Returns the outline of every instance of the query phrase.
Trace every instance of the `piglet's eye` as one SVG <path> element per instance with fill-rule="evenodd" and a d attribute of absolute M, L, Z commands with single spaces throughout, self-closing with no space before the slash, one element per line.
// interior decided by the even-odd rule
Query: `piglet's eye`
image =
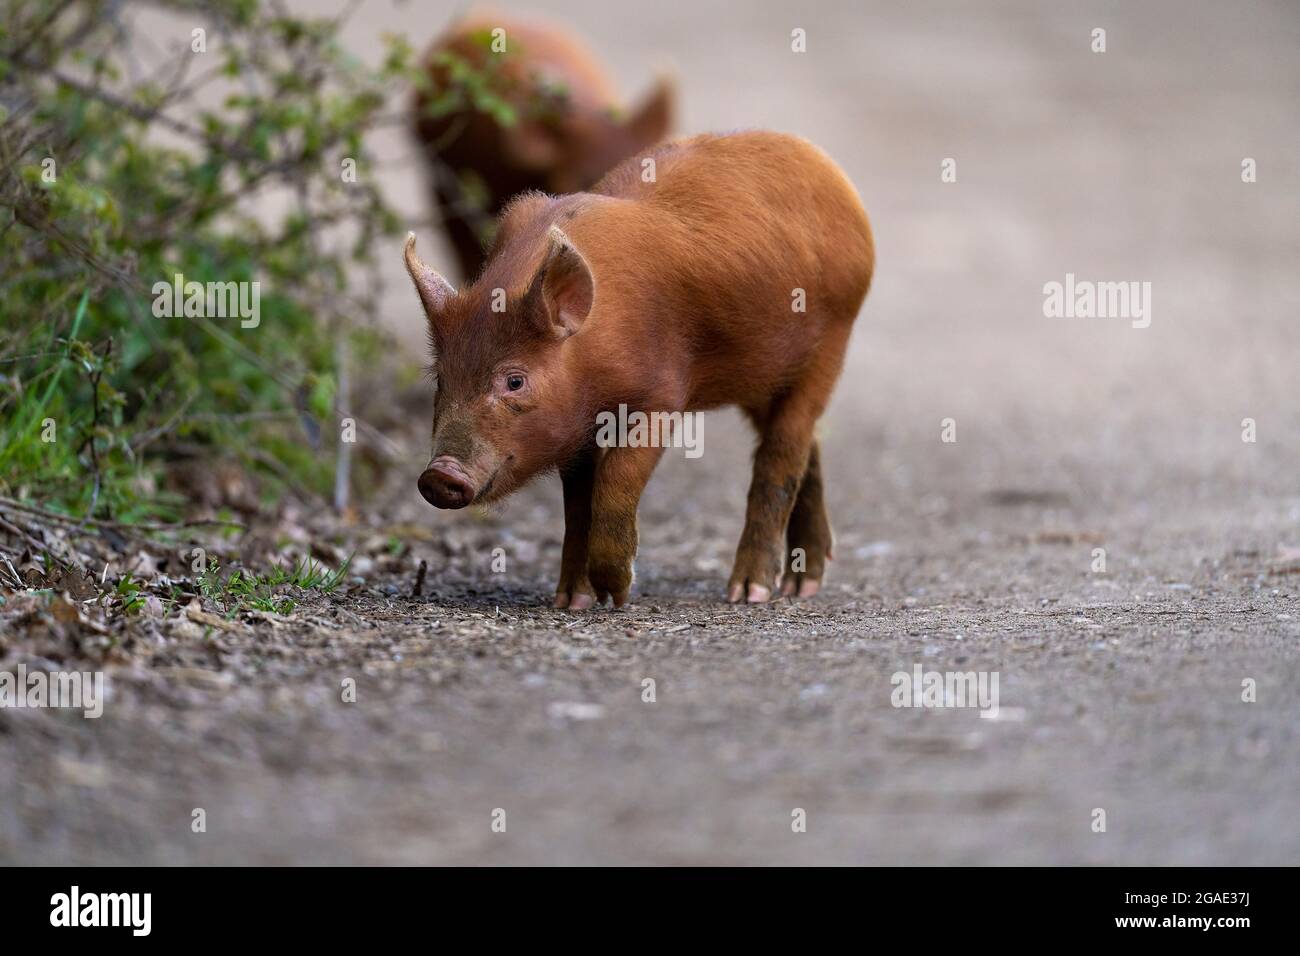
<path fill-rule="evenodd" d="M 513 373 L 506 377 L 506 386 L 509 391 L 517 391 L 523 388 L 525 381 L 523 374 Z"/>

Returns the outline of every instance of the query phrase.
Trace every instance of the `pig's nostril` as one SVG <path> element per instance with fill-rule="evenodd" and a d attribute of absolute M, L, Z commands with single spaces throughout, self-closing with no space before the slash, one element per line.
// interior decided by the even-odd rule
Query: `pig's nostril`
<path fill-rule="evenodd" d="M 474 488 L 468 477 L 458 465 L 450 461 L 436 460 L 423 472 L 418 481 L 418 487 L 422 496 L 433 506 L 444 509 L 457 509 L 468 505 L 474 497 Z"/>

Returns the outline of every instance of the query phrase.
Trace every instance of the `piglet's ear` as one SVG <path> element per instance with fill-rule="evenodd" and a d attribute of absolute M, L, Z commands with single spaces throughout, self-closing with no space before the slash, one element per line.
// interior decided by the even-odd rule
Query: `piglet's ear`
<path fill-rule="evenodd" d="M 435 325 L 439 316 L 450 300 L 456 296 L 456 290 L 438 273 L 423 262 L 415 252 L 416 237 L 414 232 L 410 232 L 405 244 L 404 257 L 408 272 L 416 288 L 430 323 Z"/>
<path fill-rule="evenodd" d="M 564 338 L 577 332 L 591 310 L 594 298 L 594 280 L 588 263 L 559 227 L 551 226 L 548 237 L 549 247 L 546 258 L 538 275 L 540 283 L 542 300 L 553 330 L 558 337 Z"/>
<path fill-rule="evenodd" d="M 636 146 L 636 151 L 655 145 L 667 136 L 672 131 L 676 94 L 674 81 L 668 74 L 662 74 L 657 80 L 653 89 L 633 112 L 625 123 L 625 127 Z"/>

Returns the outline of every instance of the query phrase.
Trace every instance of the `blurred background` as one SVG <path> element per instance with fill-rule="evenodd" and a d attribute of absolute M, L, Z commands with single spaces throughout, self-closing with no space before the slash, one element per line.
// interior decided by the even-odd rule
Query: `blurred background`
<path fill-rule="evenodd" d="M 751 438 L 737 414 L 709 413 L 702 460 L 667 455 L 643 501 L 636 607 L 579 620 L 548 610 L 562 531 L 558 481 L 541 481 L 492 514 L 432 513 L 414 491 L 430 426 L 423 318 L 400 261 L 401 236 L 415 228 L 426 261 L 455 275 L 407 116 L 415 57 L 467 8 L 429 2 L 286 0 L 256 15 L 344 18 L 333 38 L 261 51 L 256 20 L 226 11 L 248 61 L 199 91 L 182 130 L 151 122 L 146 141 L 201 157 L 133 170 L 134 145 L 122 144 L 111 190 L 55 198 L 52 218 L 35 209 L 43 138 L 5 176 L 2 403 L 10 420 L 0 470 L 16 578 L 46 550 L 98 570 L 113 552 L 152 556 L 95 620 L 117 657 L 12 586 L 7 659 L 92 660 L 118 668 L 116 708 L 95 728 L 10 723 L 0 777 L 19 796 L 0 810 L 0 852 L 24 862 L 40 840 L 61 860 L 192 862 L 449 862 L 1260 863 L 1294 859 L 1300 567 L 1300 294 L 1294 280 L 1300 249 L 1300 10 L 1291 2 L 885 2 L 499 3 L 490 8 L 567 27 L 591 45 L 630 105 L 666 70 L 677 81 L 677 134 L 761 127 L 801 134 L 828 151 L 856 184 L 876 230 L 877 272 L 822 434 L 837 561 L 817 602 L 735 610 L 718 604 L 742 520 Z M 122 276 L 211 268 L 264 279 L 263 329 L 214 337 L 181 320 L 139 341 Z M 255 605 L 139 543 L 87 538 L 93 522 L 179 521 L 196 516 L 242 524 L 201 541 L 172 525 L 171 550 L 201 542 L 229 569 L 315 559 L 342 576 L 326 593 L 309 577 L 254 586 Z M 1002 672 L 1004 721 L 891 710 L 888 676 L 915 663 Z M 102 42 L 135 52 L 144 75 L 165 66 L 196 23 L 222 23 L 207 4 L 122 4 Z M 1078 279 L 1151 283 L 1150 320 L 1044 317 L 1044 284 Z M 346 92 L 272 94 L 247 80 L 271 64 L 306 77 L 327 58 Z M 49 413 L 78 435 L 62 460 L 18 436 Z M 14 81 L 21 37 L 5 35 L 9 153 L 22 92 L 51 75 Z M 47 128 L 115 124 L 60 89 Z M 185 823 L 193 805 L 227 807 L 225 841 L 193 841 Z M 261 142 L 231 94 L 285 107 Z M 495 840 L 484 821 L 500 805 L 525 818 L 516 841 Z M 366 675 L 359 716 L 333 703 L 342 674 Z M 346 416 L 362 422 L 362 438 L 341 467 L 335 429 Z M 636 697 L 647 674 L 669 689 L 650 719 Z M 791 806 L 809 806 L 815 826 L 791 844 Z M 359 183 L 338 189 L 338 162 L 356 156 Z M 1096 806 L 1111 808 L 1110 836 L 1088 830 Z M 487 569 L 494 547 L 510 553 L 508 576 Z M 94 4 L 60 4 L 63 30 Z M 1244 677 L 1261 683 L 1257 705 L 1239 698 Z M 24 357 L 51 351 L 63 374 Z M 144 622 L 124 611 L 155 597 Z"/>

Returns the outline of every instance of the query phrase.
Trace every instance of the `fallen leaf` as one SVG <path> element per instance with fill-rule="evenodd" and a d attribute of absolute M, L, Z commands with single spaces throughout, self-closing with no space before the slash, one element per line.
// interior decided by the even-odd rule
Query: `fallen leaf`
<path fill-rule="evenodd" d="M 186 617 L 193 622 L 228 632 L 239 631 L 238 627 L 232 623 L 216 615 L 203 611 L 197 597 L 186 607 Z"/>

